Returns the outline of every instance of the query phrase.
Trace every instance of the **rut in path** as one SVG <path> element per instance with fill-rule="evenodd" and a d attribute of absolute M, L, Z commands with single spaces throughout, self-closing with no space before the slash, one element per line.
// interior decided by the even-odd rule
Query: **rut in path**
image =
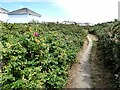
<path fill-rule="evenodd" d="M 87 37 L 88 41 L 88 45 L 85 43 L 83 47 L 83 51 L 82 49 L 79 55 L 79 64 L 77 64 L 73 65 L 72 69 L 70 73 L 71 73 L 70 78 L 69 77 L 67 88 L 92 88 L 92 84 L 91 86 L 92 82 L 91 77 L 91 67 L 89 61 L 89 59 L 93 43 L 92 38 L 91 40 L 91 35 L 88 35 Z"/>

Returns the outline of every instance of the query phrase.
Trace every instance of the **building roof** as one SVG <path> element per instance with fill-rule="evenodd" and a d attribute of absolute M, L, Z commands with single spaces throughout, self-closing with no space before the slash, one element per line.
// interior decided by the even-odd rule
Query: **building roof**
<path fill-rule="evenodd" d="M 0 13 L 7 14 L 5 13 L 9 13 L 9 11 L 5 9 L 0 7 Z"/>
<path fill-rule="evenodd" d="M 8 15 L 22 15 L 27 14 L 36 16 L 41 17 L 41 15 L 27 8 L 21 8 L 23 9 L 19 9 L 8 13 Z"/>

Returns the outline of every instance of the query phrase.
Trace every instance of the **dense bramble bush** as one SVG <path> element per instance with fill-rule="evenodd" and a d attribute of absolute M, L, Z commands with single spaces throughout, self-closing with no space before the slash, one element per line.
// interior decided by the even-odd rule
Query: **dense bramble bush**
<path fill-rule="evenodd" d="M 89 32 L 91 32 L 97 35 L 99 40 L 99 45 L 101 49 L 99 50 L 101 50 L 103 55 L 103 59 L 102 59 L 106 67 L 110 69 L 110 70 L 113 74 L 115 76 L 116 88 L 119 90 L 120 88 L 120 21 L 115 21 L 113 22 L 109 22 L 95 25 L 95 26 L 91 28 Z"/>
<path fill-rule="evenodd" d="M 0 63 L 2 63 L 3 64 L 2 69 L 2 73 L 1 71 L 0 77 L 2 77 L 2 89 L 6 90 L 15 89 L 25 89 L 46 88 L 63 88 L 65 85 L 67 80 L 68 74 L 68 70 L 71 65 L 71 64 L 75 62 L 75 57 L 77 53 L 83 45 L 83 43 L 87 34 L 84 27 L 81 27 L 77 25 L 67 25 L 51 23 L 46 23 L 48 24 L 42 23 L 40 24 L 38 23 L 18 24 L 1 23 L 0 26 L 0 39 L 2 51 Z"/>

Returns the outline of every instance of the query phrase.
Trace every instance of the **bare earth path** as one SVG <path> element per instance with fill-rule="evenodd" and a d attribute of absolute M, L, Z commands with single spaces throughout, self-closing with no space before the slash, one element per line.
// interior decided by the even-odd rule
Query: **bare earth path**
<path fill-rule="evenodd" d="M 92 35 L 88 35 L 87 38 L 88 41 L 85 41 L 83 48 L 78 55 L 78 61 L 79 63 L 74 64 L 69 72 L 70 74 L 69 76 L 67 88 L 92 88 L 91 72 L 91 67 L 89 62 L 89 58 L 91 51 L 93 43 L 93 39 L 92 41 L 93 36 Z"/>

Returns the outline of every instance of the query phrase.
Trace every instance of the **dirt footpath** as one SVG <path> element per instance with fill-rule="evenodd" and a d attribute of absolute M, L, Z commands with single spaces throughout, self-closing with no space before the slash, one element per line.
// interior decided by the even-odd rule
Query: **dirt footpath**
<path fill-rule="evenodd" d="M 74 64 L 69 72 L 69 76 L 68 83 L 66 88 L 92 88 L 91 72 L 91 66 L 89 62 L 89 59 L 93 43 L 93 37 L 95 36 L 89 35 L 87 36 L 87 40 L 86 40 L 82 49 L 82 51 L 81 49 L 77 57 L 78 61 L 78 63 Z"/>

